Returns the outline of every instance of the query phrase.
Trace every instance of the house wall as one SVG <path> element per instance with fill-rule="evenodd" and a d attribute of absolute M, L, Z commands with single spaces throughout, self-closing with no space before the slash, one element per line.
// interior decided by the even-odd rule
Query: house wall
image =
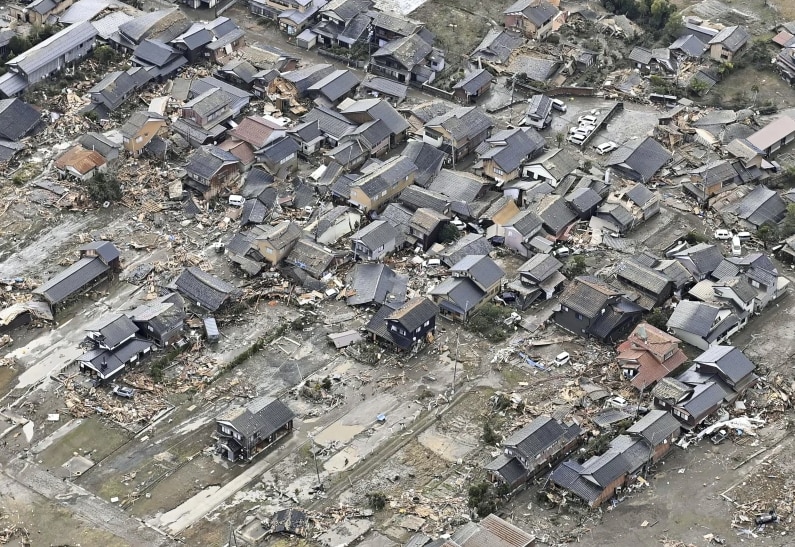
<path fill-rule="evenodd" d="M 588 330 L 591 324 L 591 319 L 575 312 L 565 306 L 561 306 L 561 311 L 556 311 L 553 315 L 553 319 L 558 325 L 571 332 L 580 336 L 588 336 Z"/>
<path fill-rule="evenodd" d="M 463 322 L 466 321 L 468 314 L 451 312 L 445 309 L 440 309 L 440 313 L 445 317 L 451 320 Z M 433 302 L 439 305 L 443 302 L 449 302 L 452 304 L 456 304 L 453 300 L 446 295 L 429 295 Z M 471 314 L 475 307 L 469 309 L 469 314 Z"/>
<path fill-rule="evenodd" d="M 375 209 L 373 202 L 367 194 L 363 192 L 360 187 L 352 187 L 350 190 L 350 203 L 365 212 Z"/>
<path fill-rule="evenodd" d="M 483 172 L 484 176 L 488 177 L 498 182 L 506 182 L 511 181 L 519 177 L 519 168 L 516 169 L 510 172 L 505 172 L 499 168 L 493 159 L 486 159 L 483 164 Z"/>
<path fill-rule="evenodd" d="M 369 248 L 359 240 L 352 241 L 352 248 L 356 256 L 369 260 L 379 260 L 394 251 L 396 247 L 396 243 L 394 239 L 392 239 L 384 245 L 376 249 L 371 249 Z"/>
<path fill-rule="evenodd" d="M 595 508 L 599 507 L 603 503 L 609 499 L 613 496 L 617 488 L 621 486 L 625 483 L 627 476 L 626 474 L 622 474 L 622 475 L 606 486 L 602 492 L 590 505 L 590 507 Z"/>
<path fill-rule="evenodd" d="M 423 341 L 429 332 L 435 332 L 435 327 L 436 317 L 434 316 L 424 324 L 412 332 L 408 332 L 406 328 L 398 321 L 387 321 L 387 329 L 392 335 L 400 340 L 398 345 L 404 347 L 411 347 Z"/>
<path fill-rule="evenodd" d="M 82 59 L 90 54 L 95 44 L 95 39 L 92 38 L 63 53 L 43 66 L 36 70 L 29 73 L 18 70 L 15 65 L 9 65 L 9 69 L 13 72 L 18 72 L 25 75 L 29 85 L 42 81 L 52 74 L 60 71 L 65 68 L 68 64 L 78 61 Z"/>
<path fill-rule="evenodd" d="M 720 61 L 731 62 L 735 53 L 734 53 L 724 48 L 722 44 L 714 44 L 710 46 L 710 57 L 715 60 Z M 737 53 L 743 49 L 741 48 L 739 49 Z"/>
<path fill-rule="evenodd" d="M 157 135 L 160 130 L 166 126 L 166 122 L 163 120 L 151 120 L 146 122 L 133 139 L 125 139 L 123 143 L 124 148 L 134 156 L 138 156 L 143 148 L 151 141 L 153 137 Z"/>
<path fill-rule="evenodd" d="M 511 226 L 505 228 L 505 240 L 504 244 L 511 249 L 517 252 L 524 257 L 530 257 L 531 252 L 524 244 L 524 236 Z"/>

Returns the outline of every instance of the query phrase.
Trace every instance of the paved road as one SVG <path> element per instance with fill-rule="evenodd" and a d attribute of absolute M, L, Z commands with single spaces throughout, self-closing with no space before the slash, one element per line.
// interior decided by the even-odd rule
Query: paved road
<path fill-rule="evenodd" d="M 15 459 L 4 465 L 0 464 L 0 468 L 9 479 L 66 508 L 72 513 L 96 527 L 123 539 L 128 545 L 145 547 L 168 546 L 177 544 L 149 526 L 125 514 L 122 510 L 73 483 L 59 479 L 33 462 Z M 4 491 L 2 495 L 11 495 L 11 487 L 5 486 L 0 489 Z"/>

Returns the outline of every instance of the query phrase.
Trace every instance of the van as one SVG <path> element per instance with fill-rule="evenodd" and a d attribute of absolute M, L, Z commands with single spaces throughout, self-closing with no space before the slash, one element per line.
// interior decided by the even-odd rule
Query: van
<path fill-rule="evenodd" d="M 739 237 L 736 234 L 732 239 L 731 248 L 732 256 L 737 257 L 742 256 L 742 252 L 741 241 Z"/>
<path fill-rule="evenodd" d="M 568 363 L 570 359 L 570 354 L 567 352 L 562 352 L 555 357 L 555 361 L 554 362 L 556 366 L 562 366 Z"/>
<path fill-rule="evenodd" d="M 565 113 L 567 110 L 566 104 L 561 100 L 559 99 L 551 99 L 551 104 L 552 108 L 560 112 Z"/>
<path fill-rule="evenodd" d="M 736 234 L 740 241 L 746 241 L 751 239 L 752 235 L 750 232 L 745 231 L 741 231 Z"/>
<path fill-rule="evenodd" d="M 242 207 L 245 203 L 245 199 L 243 196 L 239 195 L 234 195 L 234 194 L 229 196 L 228 201 L 229 205 L 231 205 L 237 207 Z"/>
<path fill-rule="evenodd" d="M 585 140 L 588 136 L 581 133 L 574 133 L 567 137 L 568 142 L 578 146 L 582 145 Z"/>

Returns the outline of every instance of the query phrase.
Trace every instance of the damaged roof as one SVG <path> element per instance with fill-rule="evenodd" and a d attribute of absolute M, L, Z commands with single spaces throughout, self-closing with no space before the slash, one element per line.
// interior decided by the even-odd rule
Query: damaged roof
<path fill-rule="evenodd" d="M 239 290 L 229 283 L 196 267 L 189 267 L 184 269 L 174 282 L 175 288 L 191 302 L 212 312 L 217 311 L 229 298 L 234 298 L 240 294 Z"/>

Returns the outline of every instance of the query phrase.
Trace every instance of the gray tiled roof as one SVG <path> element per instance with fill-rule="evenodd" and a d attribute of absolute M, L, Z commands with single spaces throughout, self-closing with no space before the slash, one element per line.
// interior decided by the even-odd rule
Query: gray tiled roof
<path fill-rule="evenodd" d="M 294 84 L 298 92 L 302 95 L 313 85 L 336 70 L 329 64 L 319 64 L 308 66 L 297 70 L 286 72 L 281 75 L 284 79 Z"/>
<path fill-rule="evenodd" d="M 485 289 L 489 288 L 503 278 L 505 274 L 501 267 L 486 255 L 468 255 L 452 266 L 449 270 L 453 273 L 459 272 L 464 273 L 479 285 Z"/>
<path fill-rule="evenodd" d="M 601 203 L 602 199 L 600 195 L 590 188 L 581 188 L 576 189 L 565 197 L 572 208 L 579 212 L 584 212 L 589 210 Z"/>
<path fill-rule="evenodd" d="M 407 92 L 408 86 L 405 85 L 390 79 L 369 75 L 361 82 L 361 87 L 367 89 L 380 93 L 401 99 L 405 98 Z"/>
<path fill-rule="evenodd" d="M 428 187 L 432 180 L 436 182 L 446 155 L 444 152 L 427 143 L 420 141 L 413 140 L 408 142 L 403 151 L 402 155 L 410 159 L 416 165 L 418 170 L 415 176 L 415 183 L 424 187 Z"/>
<path fill-rule="evenodd" d="M 331 265 L 334 259 L 334 254 L 319 244 L 309 239 L 304 238 L 297 241 L 294 247 L 286 258 L 286 262 L 307 271 L 312 276 L 319 279 Z"/>
<path fill-rule="evenodd" d="M 502 130 L 488 138 L 489 149 L 481 155 L 481 159 L 491 159 L 495 164 L 508 174 L 518 168 L 528 156 L 542 149 L 546 143 L 545 139 L 532 128 L 524 129 L 518 128 L 509 130 Z"/>
<path fill-rule="evenodd" d="M 644 182 L 648 182 L 655 173 L 672 158 L 671 154 L 659 143 L 651 137 L 646 137 L 645 139 L 628 142 L 612 153 L 606 165 L 620 167 L 624 165 L 628 166 L 632 171 L 640 175 Z"/>
<path fill-rule="evenodd" d="M 41 121 L 41 113 L 30 105 L 21 100 L 16 98 L 0 100 L 0 139 L 15 141 L 27 136 Z"/>
<path fill-rule="evenodd" d="M 652 59 L 652 51 L 646 48 L 639 46 L 635 46 L 631 51 L 628 57 L 629 60 L 635 62 L 645 65 L 650 64 Z"/>
<path fill-rule="evenodd" d="M 485 69 L 479 69 L 471 72 L 467 75 L 464 78 L 454 85 L 453 89 L 461 89 L 468 94 L 475 94 L 486 84 L 492 80 L 492 75 Z"/>
<path fill-rule="evenodd" d="M 447 266 L 451 266 L 466 256 L 472 254 L 488 254 L 493 249 L 492 245 L 483 235 L 472 233 L 468 233 L 459 239 L 440 253 L 442 260 Z"/>
<path fill-rule="evenodd" d="M 215 311 L 225 303 L 227 299 L 236 295 L 239 291 L 231 284 L 204 271 L 197 267 L 190 267 L 183 270 L 174 283 L 175 288 L 184 295 L 187 300 L 210 311 Z"/>
<path fill-rule="evenodd" d="M 625 196 L 635 204 L 641 207 L 645 206 L 649 202 L 655 197 L 655 194 L 643 184 L 639 183 L 625 192 Z"/>
<path fill-rule="evenodd" d="M 707 47 L 700 39 L 691 34 L 680 37 L 669 46 L 669 50 L 679 50 L 691 57 L 699 57 L 703 54 Z"/>
<path fill-rule="evenodd" d="M 737 216 L 747 221 L 755 226 L 760 226 L 767 223 L 776 223 L 783 219 L 786 214 L 786 204 L 779 194 L 775 191 L 764 186 L 757 186 L 741 200 L 736 210 Z"/>
<path fill-rule="evenodd" d="M 407 276 L 397 274 L 385 264 L 372 264 L 360 263 L 355 265 L 350 275 L 350 285 L 354 292 L 347 297 L 346 301 L 348 305 L 359 305 L 375 303 L 382 304 L 386 302 L 405 302 L 408 280 Z"/>
<path fill-rule="evenodd" d="M 402 191 L 399 197 L 399 201 L 411 209 L 428 208 L 438 212 L 443 213 L 448 209 L 450 201 L 446 196 L 428 189 L 415 185 L 411 185 Z"/>
<path fill-rule="evenodd" d="M 456 141 L 466 140 L 479 134 L 493 125 L 492 119 L 480 109 L 476 107 L 457 107 L 444 114 L 436 117 L 428 121 L 425 125 L 431 127 L 440 126 L 447 130 Z"/>
<path fill-rule="evenodd" d="M 414 332 L 429 320 L 433 318 L 438 314 L 439 310 L 437 305 L 427 298 L 423 297 L 417 297 L 410 300 L 388 315 L 386 319 L 391 320 L 396 320 L 410 332 Z"/>
<path fill-rule="evenodd" d="M 524 43 L 524 38 L 518 33 L 514 33 L 497 28 L 498 29 L 490 29 L 482 41 L 475 49 L 472 55 L 473 58 L 481 57 L 487 60 L 497 63 L 505 63 L 512 52 Z"/>
<path fill-rule="evenodd" d="M 589 318 L 593 318 L 597 316 L 601 310 L 606 308 L 609 300 L 614 297 L 623 294 L 595 278 L 589 277 L 578 277 L 571 282 L 564 290 L 559 297 L 559 302 L 572 310 Z"/>
<path fill-rule="evenodd" d="M 357 75 L 348 70 L 335 70 L 308 88 L 309 91 L 317 91 L 331 101 L 336 101 L 355 88 L 359 83 L 359 79 Z"/>
<path fill-rule="evenodd" d="M 102 338 L 102 343 L 110 348 L 114 348 L 129 338 L 135 335 L 138 330 L 137 327 L 127 315 L 115 313 L 103 317 L 93 324 L 88 326 L 85 330 L 98 332 Z"/>
<path fill-rule="evenodd" d="M 406 69 L 411 70 L 416 65 L 421 63 L 432 51 L 432 45 L 427 42 L 418 34 L 412 34 L 412 35 L 397 39 L 387 43 L 376 51 L 372 56 L 373 58 L 386 57 L 392 57 Z"/>
<path fill-rule="evenodd" d="M 361 241 L 368 249 L 375 250 L 395 240 L 397 236 L 397 232 L 393 226 L 387 222 L 382 220 L 376 220 L 351 235 L 351 241 Z"/>
<path fill-rule="evenodd" d="M 755 367 L 754 363 L 738 348 L 731 346 L 718 345 L 720 346 L 712 346 L 694 359 L 694 363 L 707 364 L 713 364 L 733 383 L 740 381 L 746 376 L 754 371 Z"/>
<path fill-rule="evenodd" d="M 708 336 L 720 309 L 715 306 L 700 302 L 683 300 L 674 309 L 666 325 L 669 328 L 677 328 L 696 335 L 702 337 Z"/>
<path fill-rule="evenodd" d="M 655 446 L 661 443 L 671 435 L 679 432 L 680 428 L 679 422 L 669 413 L 663 410 L 652 410 L 627 429 L 627 433 L 639 435 Z"/>
<path fill-rule="evenodd" d="M 548 254 L 539 253 L 535 255 L 519 267 L 518 272 L 529 276 L 535 280 L 541 282 L 560 269 L 563 264 L 556 258 Z"/>
<path fill-rule="evenodd" d="M 705 413 L 717 405 L 721 404 L 725 395 L 723 390 L 717 383 L 711 382 L 707 384 L 701 384 L 694 386 L 693 393 L 689 399 L 683 402 L 681 406 L 697 419 L 703 418 Z"/>
<path fill-rule="evenodd" d="M 526 209 L 519 212 L 506 223 L 506 226 L 512 227 L 517 231 L 524 236 L 527 236 L 537 232 L 543 223 L 542 219 L 533 211 Z"/>
<path fill-rule="evenodd" d="M 563 439 L 567 441 L 574 439 L 582 432 L 578 425 L 566 425 L 547 416 L 539 416 L 530 423 L 512 434 L 503 442 L 503 446 L 513 447 L 531 462 L 544 453 L 550 446 Z"/>
<path fill-rule="evenodd" d="M 545 228 L 554 234 L 558 234 L 569 225 L 576 220 L 576 216 L 574 212 L 568 205 L 566 201 L 562 196 L 556 195 L 545 195 L 539 200 L 535 206 L 535 212 L 540 217 Z"/>
<path fill-rule="evenodd" d="M 89 283 L 111 269 L 99 258 L 92 258 L 86 257 L 80 259 L 76 262 L 48 280 L 32 292 L 43 296 L 52 304 L 57 304 L 67 299 Z"/>
<path fill-rule="evenodd" d="M 210 179 L 226 162 L 239 163 L 239 159 L 231 153 L 213 145 L 208 145 L 194 151 L 185 167 L 187 172 L 205 179 Z"/>
<path fill-rule="evenodd" d="M 356 126 L 341 114 L 333 110 L 322 107 L 316 107 L 302 117 L 303 122 L 317 122 L 322 133 L 329 135 L 339 140 L 342 136 L 351 133 Z"/>
<path fill-rule="evenodd" d="M 245 407 L 231 409 L 218 416 L 216 420 L 229 422 L 237 431 L 247 438 L 257 433 L 260 439 L 267 438 L 294 418 L 294 413 L 283 403 L 277 399 L 270 397 L 261 397 L 252 401 Z"/>
<path fill-rule="evenodd" d="M 683 250 L 676 253 L 675 258 L 682 260 L 689 258 L 698 273 L 705 275 L 714 271 L 723 259 L 720 249 L 715 245 L 704 243 L 700 243 L 696 245 Z"/>
<path fill-rule="evenodd" d="M 723 48 L 729 50 L 727 51 L 735 52 L 748 42 L 750 36 L 747 30 L 741 26 L 731 26 L 723 29 L 709 41 L 709 45 L 716 44 L 721 44 Z"/>
<path fill-rule="evenodd" d="M 443 169 L 436 177 L 430 185 L 428 189 L 446 196 L 452 200 L 458 201 L 471 202 L 477 199 L 483 192 L 488 183 L 482 179 L 469 173 L 458 171 Z"/>
<path fill-rule="evenodd" d="M 624 279 L 635 285 L 647 290 L 651 293 L 656 294 L 661 294 L 671 282 L 665 275 L 650 267 L 644 265 L 630 258 L 622 261 L 616 266 L 616 274 L 619 278 Z"/>
<path fill-rule="evenodd" d="M 449 300 L 440 300 L 440 306 L 456 313 L 465 313 L 470 311 L 479 303 L 485 294 L 473 281 L 467 278 L 455 277 L 449 277 L 430 290 L 428 294 L 433 295 L 446 296 Z"/>

